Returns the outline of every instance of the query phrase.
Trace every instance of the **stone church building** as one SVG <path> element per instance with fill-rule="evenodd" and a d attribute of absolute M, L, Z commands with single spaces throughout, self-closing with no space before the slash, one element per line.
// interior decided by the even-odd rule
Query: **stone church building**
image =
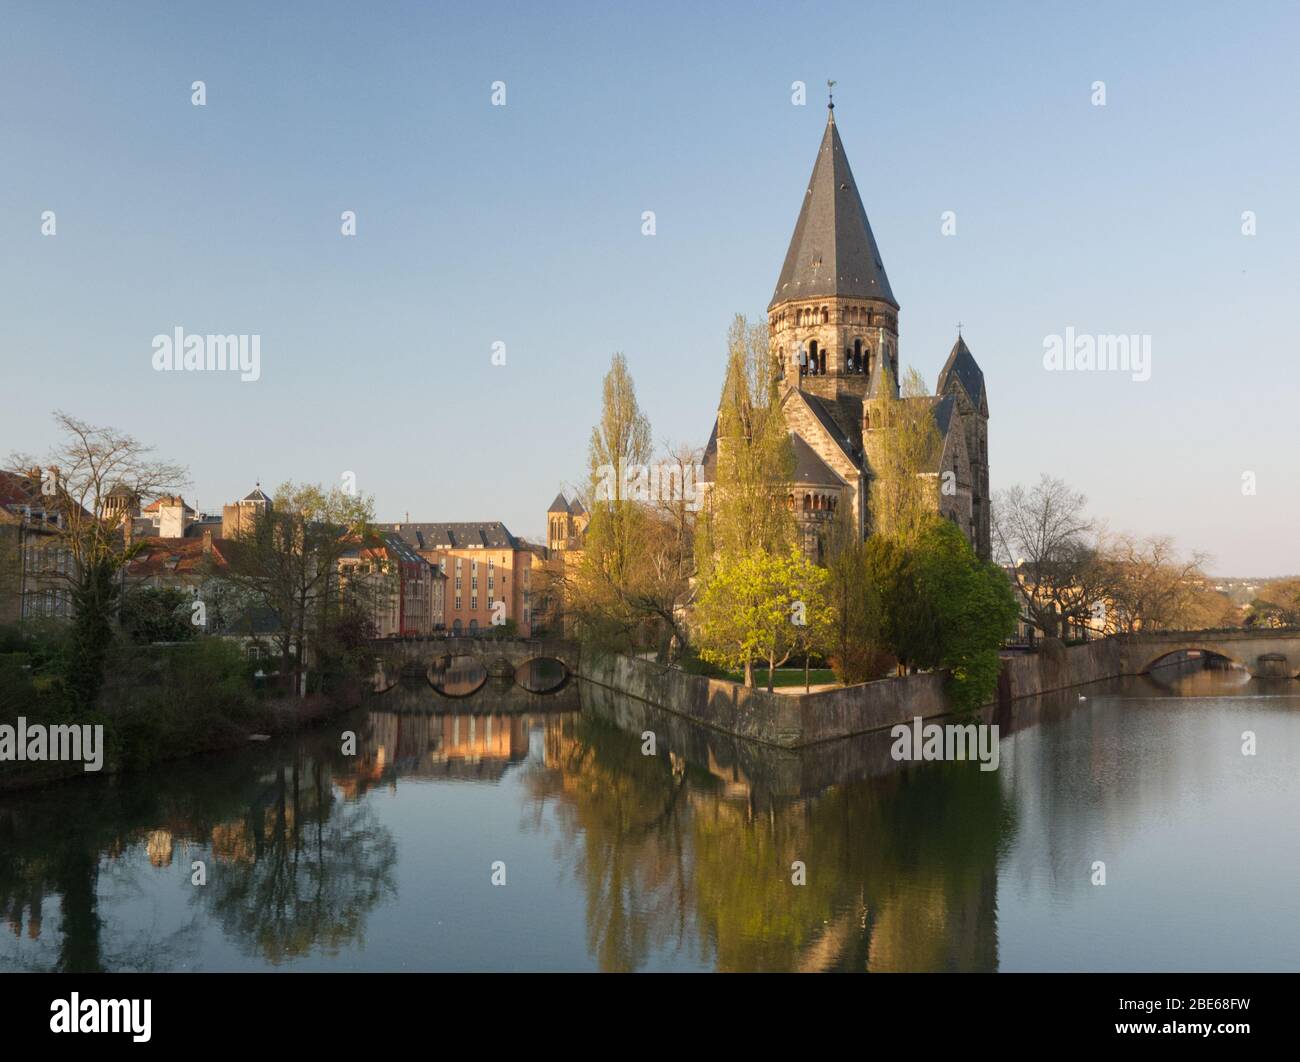
<path fill-rule="evenodd" d="M 834 121 L 832 102 L 822 141 L 768 312 L 769 349 L 782 382 L 781 406 L 795 451 L 795 473 L 786 502 L 794 509 L 809 554 L 820 561 L 826 526 L 839 506 L 850 506 L 853 519 L 864 536 L 871 532 L 873 424 L 873 398 L 881 398 L 887 381 L 898 398 L 898 306 Z M 934 395 L 905 400 L 926 403 L 942 441 L 933 469 L 936 510 L 958 525 L 983 559 L 991 554 L 987 444 L 988 405 L 983 372 L 959 335 L 942 369 Z M 704 456 L 705 481 L 714 482 L 718 441 L 716 420 Z"/>

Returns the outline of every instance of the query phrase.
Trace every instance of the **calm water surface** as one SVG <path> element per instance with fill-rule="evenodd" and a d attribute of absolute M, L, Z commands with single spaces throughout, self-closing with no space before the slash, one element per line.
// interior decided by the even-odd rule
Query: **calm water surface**
<path fill-rule="evenodd" d="M 1131 680 L 1019 703 L 1003 716 L 1000 770 L 982 773 L 975 764 L 895 765 L 886 734 L 840 742 L 797 755 L 736 742 L 581 683 L 548 697 L 485 691 L 453 704 L 406 678 L 365 710 L 309 735 L 171 765 L 143 777 L 87 780 L 0 798 L 0 970 L 959 970 L 1300 969 L 1300 684 L 1245 681 L 1239 673 L 1201 672 Z M 339 731 L 357 732 L 358 756 L 341 755 Z M 1258 755 L 1242 755 L 1243 731 L 1255 732 Z M 207 884 L 191 884 L 193 861 L 207 864 Z M 806 885 L 791 885 L 793 861 L 806 864 Z M 642 754 L 644 730 L 657 733 L 656 755 Z M 1105 862 L 1106 885 L 1091 885 L 1094 862 Z"/>

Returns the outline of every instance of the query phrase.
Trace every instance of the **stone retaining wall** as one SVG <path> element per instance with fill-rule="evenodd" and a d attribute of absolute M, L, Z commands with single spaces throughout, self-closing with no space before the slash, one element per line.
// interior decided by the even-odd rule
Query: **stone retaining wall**
<path fill-rule="evenodd" d="M 786 695 L 692 674 L 644 660 L 615 655 L 598 657 L 583 653 L 579 666 L 580 677 L 725 733 L 785 748 L 796 748 L 886 728 L 902 722 L 948 714 L 949 708 L 944 693 L 947 672 L 936 672 L 884 679 L 849 687 L 806 694 Z M 1040 652 L 1004 658 L 998 698 L 1008 701 L 1121 676 L 1126 663 L 1118 639 L 1107 639 L 1070 648 L 1050 643 Z"/>

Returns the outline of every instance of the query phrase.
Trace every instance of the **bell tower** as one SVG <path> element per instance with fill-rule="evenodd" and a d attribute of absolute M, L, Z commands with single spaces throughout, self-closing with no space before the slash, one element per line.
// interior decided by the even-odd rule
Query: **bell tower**
<path fill-rule="evenodd" d="M 785 386 L 809 392 L 838 405 L 842 399 L 859 402 L 880 385 L 885 367 L 891 370 L 895 392 L 898 386 L 898 305 L 892 290 L 836 126 L 832 100 L 823 137 L 778 282 L 769 307 L 769 343 Z"/>

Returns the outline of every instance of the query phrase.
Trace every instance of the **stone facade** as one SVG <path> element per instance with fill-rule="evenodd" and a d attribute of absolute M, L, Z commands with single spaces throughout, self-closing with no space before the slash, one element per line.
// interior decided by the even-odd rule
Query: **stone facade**
<path fill-rule="evenodd" d="M 829 521 L 842 504 L 849 507 L 860 534 L 869 535 L 872 526 L 871 495 L 874 403 L 887 397 L 899 399 L 899 311 L 835 124 L 832 110 L 787 254 L 768 312 L 769 350 L 782 386 L 782 412 L 795 444 L 796 470 L 785 501 L 795 512 L 808 554 L 820 560 Z M 935 481 L 935 509 L 960 527 L 981 557 L 991 557 L 987 439 L 988 406 L 982 373 L 960 335 L 941 373 L 935 395 L 902 400 L 923 403 L 935 422 L 942 445 L 927 475 Z M 718 442 L 716 424 L 705 453 L 706 479 L 713 480 Z"/>

